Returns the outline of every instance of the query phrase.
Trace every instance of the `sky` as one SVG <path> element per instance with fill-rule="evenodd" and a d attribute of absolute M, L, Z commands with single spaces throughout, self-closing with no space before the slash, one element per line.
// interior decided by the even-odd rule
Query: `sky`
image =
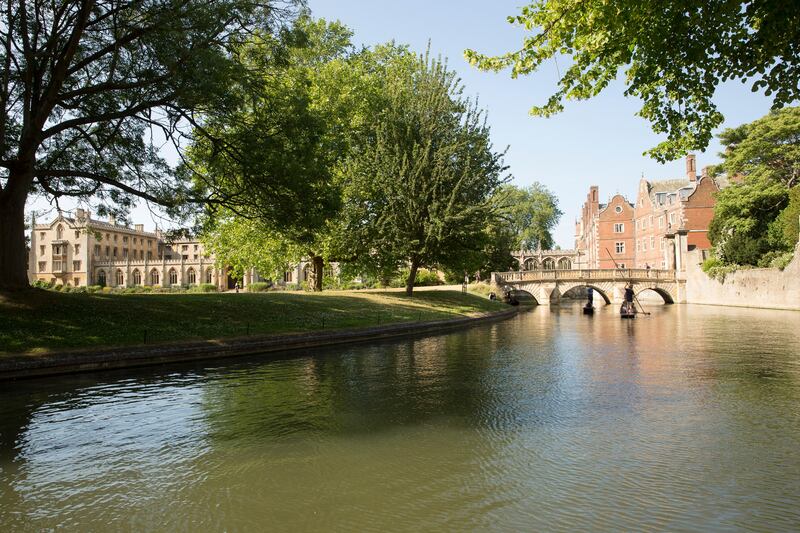
<path fill-rule="evenodd" d="M 313 16 L 342 22 L 354 31 L 353 43 L 369 46 L 394 40 L 422 53 L 430 43 L 432 53 L 448 60 L 448 66 L 460 75 L 467 95 L 475 96 L 487 111 L 495 148 L 500 151 L 508 148 L 505 161 L 516 185 L 525 186 L 537 181 L 545 185 L 557 196 L 563 216 L 554 234 L 556 243 L 563 248 L 574 247 L 574 223 L 591 185 L 599 185 L 601 202 L 619 192 L 633 202 L 641 175 L 653 181 L 685 176 L 685 163 L 681 160 L 663 165 L 641 154 L 665 139 L 653 133 L 648 122 L 635 115 L 641 106 L 639 99 L 623 97 L 624 84 L 619 81 L 611 85 L 599 96 L 587 101 L 567 103 L 565 112 L 546 119 L 529 115 L 530 106 L 543 103 L 556 87 L 559 67 L 554 62 L 541 68 L 535 75 L 512 80 L 507 72 L 486 73 L 469 66 L 462 56 L 466 47 L 494 55 L 520 48 L 525 31 L 506 22 L 506 17 L 518 13 L 524 0 L 394 0 L 307 0 Z M 736 126 L 759 118 L 769 112 L 770 100 L 762 94 L 752 93 L 748 85 L 731 82 L 720 87 L 715 101 L 726 119 L 723 128 Z M 130 214 L 134 223 L 144 223 L 147 229 L 166 224 L 140 205 Z M 714 140 L 705 153 L 697 153 L 697 169 L 719 162 L 720 144 Z M 47 205 L 35 205 L 37 210 Z"/>

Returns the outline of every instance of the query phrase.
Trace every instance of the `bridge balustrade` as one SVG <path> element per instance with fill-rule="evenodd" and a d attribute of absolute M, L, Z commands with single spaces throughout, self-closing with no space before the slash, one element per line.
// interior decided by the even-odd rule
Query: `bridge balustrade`
<path fill-rule="evenodd" d="M 500 282 L 542 281 L 571 280 L 616 280 L 620 281 L 629 280 L 676 280 L 676 274 L 674 270 L 645 269 L 589 269 L 579 270 L 569 269 L 559 270 L 550 270 L 515 271 L 494 273 L 495 279 Z"/>

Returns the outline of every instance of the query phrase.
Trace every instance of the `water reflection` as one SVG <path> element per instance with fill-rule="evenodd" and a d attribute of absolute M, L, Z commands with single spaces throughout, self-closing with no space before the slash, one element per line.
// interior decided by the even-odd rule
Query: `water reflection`
<path fill-rule="evenodd" d="M 800 526 L 800 464 L 795 455 L 800 446 L 800 315 L 795 313 L 691 306 L 651 306 L 651 316 L 623 322 L 611 305 L 586 318 L 577 305 L 535 309 L 509 321 L 452 334 L 367 346 L 321 350 L 270 361 L 256 358 L 4 384 L 0 396 L 0 530 L 208 529 L 347 530 L 491 529 L 793 529 Z"/>

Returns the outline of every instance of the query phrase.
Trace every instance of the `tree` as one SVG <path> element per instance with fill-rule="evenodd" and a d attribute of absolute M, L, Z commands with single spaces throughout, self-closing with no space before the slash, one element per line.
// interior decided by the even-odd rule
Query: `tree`
<path fill-rule="evenodd" d="M 800 107 L 789 107 L 769 114 L 752 122 L 733 128 L 727 129 L 720 134 L 720 140 L 725 149 L 720 155 L 723 160 L 720 166 L 730 177 L 739 174 L 755 179 L 763 178 L 771 182 L 778 183 L 788 189 L 800 184 Z"/>
<path fill-rule="evenodd" d="M 191 169 L 201 194 L 220 196 L 227 199 L 224 204 L 208 206 L 205 233 L 210 248 L 218 252 L 220 262 L 241 259 L 241 254 L 229 245 L 239 239 L 241 249 L 253 250 L 251 241 L 262 242 L 261 253 L 268 256 L 280 251 L 292 251 L 291 257 L 252 258 L 254 264 L 288 263 L 307 257 L 314 267 L 314 289 L 322 291 L 324 233 L 330 219 L 339 211 L 340 195 L 332 179 L 333 168 L 346 151 L 347 120 L 349 108 L 342 105 L 338 96 L 343 85 L 328 83 L 342 71 L 341 64 L 350 51 L 350 30 L 339 23 L 312 20 L 306 13 L 295 21 L 293 32 L 298 38 L 288 46 L 272 36 L 259 36 L 245 43 L 239 54 L 251 75 L 247 84 L 232 79 L 230 92 L 240 92 L 239 105 L 211 117 L 202 127 L 209 134 L 200 136 L 190 149 Z M 267 70 L 262 67 L 275 63 L 276 50 L 284 55 L 278 67 Z"/>
<path fill-rule="evenodd" d="M 709 236 L 719 255 L 725 262 L 754 265 L 771 252 L 785 252 L 794 248 L 797 240 L 793 230 L 797 222 L 792 220 L 791 213 L 796 204 L 790 204 L 790 192 L 797 188 L 800 178 L 800 108 L 794 107 L 773 112 L 753 122 L 723 131 L 719 137 L 725 149 L 720 155 L 723 161 L 712 170 L 716 173 L 725 172 L 729 176 L 740 176 L 740 179 L 718 193 L 712 221 L 709 228 Z"/>
<path fill-rule="evenodd" d="M 373 142 L 361 144 L 344 163 L 341 172 L 344 194 L 344 208 L 340 235 L 348 235 L 355 262 L 376 266 L 383 271 L 408 266 L 406 293 L 411 296 L 417 271 L 421 267 L 445 267 L 457 261 L 464 251 L 480 249 L 482 234 L 495 216 L 491 200 L 493 193 L 504 182 L 502 155 L 493 151 L 483 113 L 471 102 L 463 97 L 460 82 L 443 63 L 425 56 L 415 59 L 408 54 L 398 53 L 389 63 L 382 89 L 386 104 L 382 112 L 374 117 Z"/>
<path fill-rule="evenodd" d="M 468 49 L 464 54 L 470 62 L 482 69 L 496 71 L 510 67 L 513 78 L 537 71 L 545 62 L 567 56 L 571 61 L 560 77 L 558 88 L 544 105 L 532 107 L 531 115 L 549 116 L 562 111 L 566 100 L 584 100 L 597 95 L 625 69 L 626 95 L 639 97 L 644 103 L 638 114 L 650 122 L 654 132 L 667 134 L 667 140 L 647 152 L 660 161 L 676 159 L 689 150 L 704 150 L 723 119 L 712 99 L 720 82 L 733 79 L 752 84 L 753 91 L 763 90 L 773 98 L 773 108 L 779 108 L 800 98 L 800 5 L 796 2 L 778 2 L 689 0 L 678 2 L 655 0 L 623 0 L 611 2 L 603 0 L 539 0 L 524 7 L 519 15 L 508 17 L 509 22 L 536 33 L 527 37 L 518 51 L 491 58 Z"/>
<path fill-rule="evenodd" d="M 714 209 L 714 217 L 709 226 L 709 237 L 719 258 L 728 263 L 747 265 L 757 265 L 762 257 L 770 252 L 784 250 L 784 243 L 774 223 L 780 213 L 788 204 L 788 192 L 781 184 L 761 178 L 746 178 L 740 183 L 735 183 L 723 189 L 718 193 Z"/>
<path fill-rule="evenodd" d="M 227 105 L 227 79 L 238 74 L 232 56 L 235 45 L 256 28 L 268 33 L 287 14 L 291 2 L 244 0 L 145 0 L 134 2 L 119 0 L 56 0 L 49 2 L 11 1 L 0 17 L 0 61 L 3 66 L 0 82 L 0 222 L 0 287 L 10 289 L 27 287 L 24 235 L 24 207 L 29 194 L 43 195 L 56 201 L 63 196 L 102 201 L 99 211 L 125 211 L 137 198 L 165 206 L 177 206 L 191 195 L 182 177 L 176 175 L 159 154 L 160 135 L 180 146 L 184 124 L 196 124 L 205 111 Z"/>
<path fill-rule="evenodd" d="M 543 185 L 537 182 L 526 188 L 520 188 L 510 185 L 504 186 L 500 194 L 503 214 L 509 225 L 514 236 L 514 250 L 522 250 L 551 249 L 554 244 L 552 233 L 563 213 L 558 209 L 558 201 L 554 194 Z"/>

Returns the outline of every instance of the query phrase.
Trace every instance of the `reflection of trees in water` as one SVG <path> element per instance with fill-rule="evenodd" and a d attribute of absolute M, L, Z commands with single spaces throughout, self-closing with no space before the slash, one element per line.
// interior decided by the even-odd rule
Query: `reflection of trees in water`
<path fill-rule="evenodd" d="M 210 381 L 204 389 L 204 407 L 214 435 L 220 438 L 278 437 L 306 431 L 339 433 L 370 432 L 400 425 L 417 424 L 436 417 L 457 419 L 468 418 L 481 409 L 494 403 L 491 397 L 496 392 L 488 375 L 492 361 L 491 355 L 476 357 L 474 353 L 490 354 L 497 339 L 493 328 L 476 328 L 448 335 L 412 339 L 366 347 L 320 350 L 311 357 L 291 358 L 251 365 Z"/>

